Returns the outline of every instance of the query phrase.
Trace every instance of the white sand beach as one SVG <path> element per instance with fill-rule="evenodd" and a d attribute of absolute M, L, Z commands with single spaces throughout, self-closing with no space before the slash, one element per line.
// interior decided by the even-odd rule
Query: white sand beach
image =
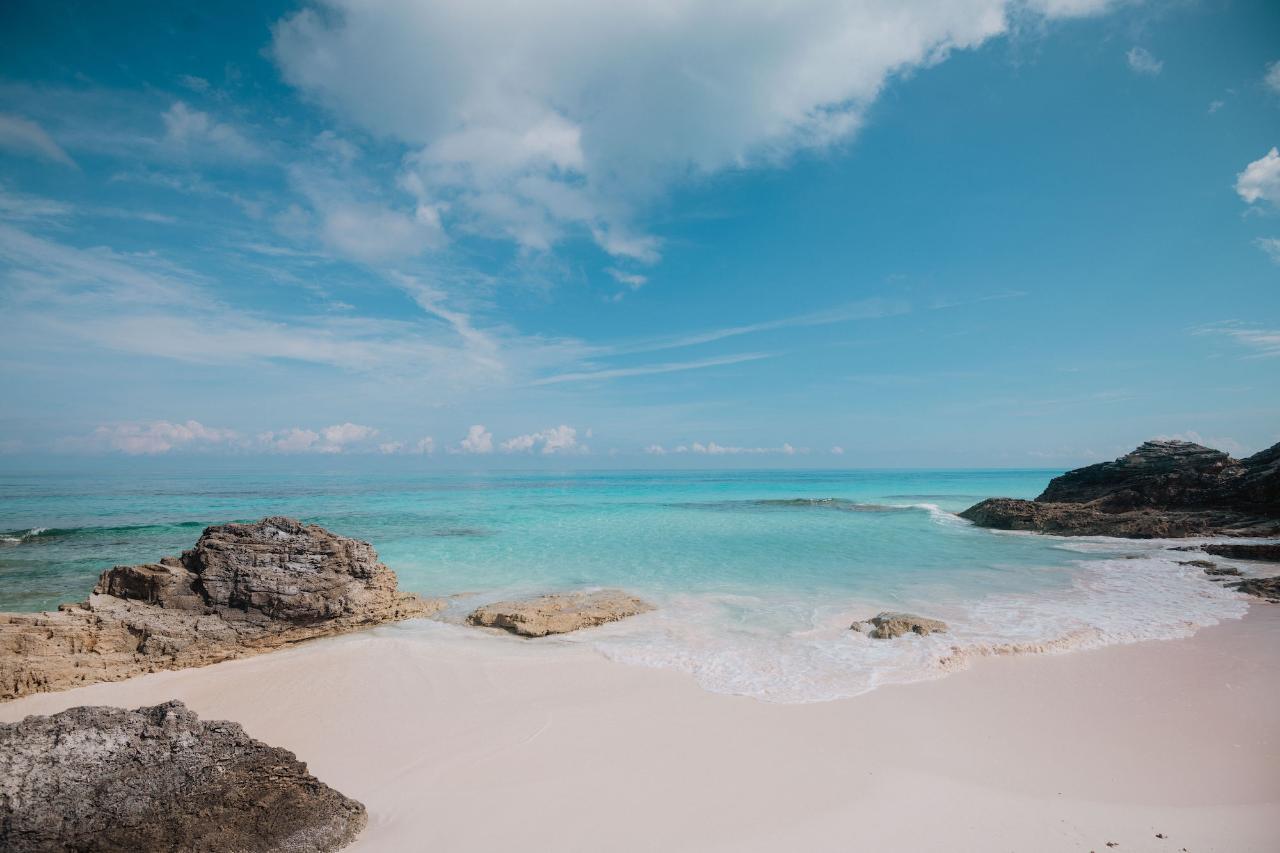
<path fill-rule="evenodd" d="M 886 687 L 852 699 L 804 705 L 779 705 L 703 691 L 687 675 L 608 662 L 583 646 L 497 637 L 419 622 L 309 644 L 262 657 L 28 697 L 0 705 L 4 722 L 87 703 L 131 707 L 179 698 L 204 717 L 237 720 L 256 738 L 294 750 L 320 779 L 367 804 L 371 821 L 352 851 L 487 851 L 511 846 L 529 850 L 842 851 L 872 846 L 912 851 L 1274 851 L 1280 839 L 1280 608 L 1258 605 L 1244 619 L 1203 630 L 1190 639 L 1151 642 L 1064 654 L 990 658 L 940 680 Z"/>

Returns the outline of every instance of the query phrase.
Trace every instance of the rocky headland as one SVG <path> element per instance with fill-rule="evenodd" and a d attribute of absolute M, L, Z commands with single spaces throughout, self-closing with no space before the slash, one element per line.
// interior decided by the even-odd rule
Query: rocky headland
<path fill-rule="evenodd" d="M 468 623 L 476 626 L 498 628 L 525 637 L 541 637 L 554 634 L 560 634 L 604 624 L 652 610 L 653 606 L 639 598 L 619 590 L 600 590 L 593 592 L 580 592 L 553 594 L 526 600 L 496 602 L 476 609 L 467 618 Z"/>
<path fill-rule="evenodd" d="M 328 853 L 349 844 L 367 824 L 366 807 L 319 782 L 293 753 L 255 741 L 236 722 L 203 721 L 178 701 L 132 710 L 108 707 L 77 707 L 49 716 L 30 716 L 19 722 L 0 726 L 0 849 L 17 853 L 58 850 L 97 851 L 234 851 L 238 853 Z"/>
<path fill-rule="evenodd" d="M 959 514 L 982 527 L 1070 535 L 1100 535 L 1139 538 L 1173 538 L 1214 535 L 1247 536 L 1280 536 L 1280 443 L 1240 461 L 1223 452 L 1185 441 L 1153 439 L 1117 460 L 1073 470 L 1053 479 L 1036 500 L 997 498 L 985 500 Z"/>
<path fill-rule="evenodd" d="M 379 562 L 373 546 L 291 518 L 271 517 L 252 524 L 228 524 L 207 528 L 191 550 L 152 564 L 116 567 L 104 572 L 88 600 L 43 613 L 0 613 L 0 699 L 124 678 L 151 671 L 198 666 L 272 650 L 308 639 L 343 633 L 401 619 L 431 615 L 443 607 L 443 603 L 398 590 L 395 573 Z"/>

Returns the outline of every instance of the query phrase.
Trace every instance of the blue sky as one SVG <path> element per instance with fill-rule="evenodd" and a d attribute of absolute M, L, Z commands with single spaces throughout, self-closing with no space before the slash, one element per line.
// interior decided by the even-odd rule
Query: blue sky
<path fill-rule="evenodd" d="M 0 452 L 11 463 L 59 455 L 200 456 L 379 454 L 421 466 L 586 465 L 986 466 L 1067 467 L 1117 455 L 1152 435 L 1183 435 L 1242 455 L 1280 441 L 1280 7 L 1264 2 L 1147 3 L 1064 0 L 830 3 L 435 3 L 335 0 L 321 3 L 192 5 L 8 2 L 0 13 L 0 260 Z"/>

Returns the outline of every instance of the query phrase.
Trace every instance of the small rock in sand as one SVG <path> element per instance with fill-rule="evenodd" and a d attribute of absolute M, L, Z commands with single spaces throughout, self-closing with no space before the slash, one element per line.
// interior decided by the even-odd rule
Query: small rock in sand
<path fill-rule="evenodd" d="M 908 633 L 923 635 L 947 631 L 947 626 L 944 622 L 911 614 L 892 612 L 883 612 L 872 618 L 856 622 L 851 625 L 852 630 L 864 633 L 875 639 L 893 639 Z"/>
<path fill-rule="evenodd" d="M 467 617 L 468 623 L 478 626 L 498 628 L 526 637 L 539 637 L 570 632 L 611 622 L 652 610 L 653 606 L 639 598 L 619 590 L 602 590 L 594 592 L 579 592 L 547 595 L 527 600 L 498 602 L 478 608 Z"/>

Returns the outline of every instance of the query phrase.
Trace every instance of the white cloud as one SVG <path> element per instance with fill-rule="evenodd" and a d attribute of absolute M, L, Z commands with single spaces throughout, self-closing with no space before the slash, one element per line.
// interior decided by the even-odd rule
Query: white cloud
<path fill-rule="evenodd" d="M 1260 200 L 1268 201 L 1274 204 L 1280 204 L 1280 150 L 1274 147 L 1261 158 L 1248 164 L 1245 169 L 1237 176 L 1236 191 L 1244 201 L 1251 204 Z"/>
<path fill-rule="evenodd" d="M 597 381 L 609 379 L 676 372 L 742 363 L 771 357 L 766 353 L 746 353 L 742 354 L 692 361 L 646 365 L 634 367 L 600 369 L 559 374 L 545 377 L 534 381 L 532 385 L 542 385 L 591 380 Z"/>
<path fill-rule="evenodd" d="M 183 74 L 178 77 L 179 84 L 193 92 L 204 93 L 210 89 L 210 84 L 207 79 L 193 75 Z"/>
<path fill-rule="evenodd" d="M 1268 329 L 1244 326 L 1233 322 L 1206 326 L 1196 329 L 1193 334 L 1202 335 L 1217 335 L 1224 336 L 1252 351 L 1248 358 L 1259 358 L 1280 357 L 1280 329 Z"/>
<path fill-rule="evenodd" d="M 1265 237 L 1263 238 L 1258 238 L 1254 241 L 1257 246 L 1265 252 L 1274 263 L 1280 264 L 1280 238 L 1274 237 Z"/>
<path fill-rule="evenodd" d="M 858 3 L 822 0 L 787 6 L 719 0 L 576 2 L 429 4 L 408 0 L 322 0 L 277 22 L 273 29 L 273 55 L 287 81 L 349 122 L 412 148 L 400 180 L 426 203 L 449 201 L 450 224 L 515 240 L 528 249 L 547 249 L 570 233 L 588 233 L 606 253 L 649 263 L 658 260 L 660 241 L 635 224 L 650 203 L 671 185 L 726 169 L 775 164 L 797 151 L 822 148 L 850 138 L 888 82 L 1010 31 L 1014 18 L 1047 19 L 1102 11 L 1106 0 L 935 0 L 905 5 L 887 0 Z"/>
<path fill-rule="evenodd" d="M 618 283 L 626 285 L 634 290 L 640 288 L 648 282 L 646 276 L 628 272 L 610 267 L 605 270 Z"/>
<path fill-rule="evenodd" d="M 829 450 L 832 455 L 844 455 L 845 451 L 843 447 L 836 445 Z"/>
<path fill-rule="evenodd" d="M 426 455 L 430 455 L 434 453 L 435 447 L 434 439 L 430 436 L 425 436 L 415 444 L 413 449 L 415 453 Z"/>
<path fill-rule="evenodd" d="M 22 154 L 31 155 L 76 169 L 76 164 L 61 146 L 38 124 L 16 115 L 0 113 L 0 149 L 5 149 Z"/>
<path fill-rule="evenodd" d="M 540 432 L 517 436 L 502 442 L 500 446 L 503 452 L 511 453 L 518 452 L 529 452 L 538 447 L 543 454 L 588 453 L 590 448 L 578 442 L 576 429 L 565 425 L 561 425 Z"/>
<path fill-rule="evenodd" d="M 370 427 L 349 422 L 325 427 L 318 432 L 310 429 L 296 427 L 285 430 L 263 432 L 258 437 L 259 443 L 266 448 L 277 452 L 290 453 L 312 452 L 333 454 L 345 452 L 353 445 L 360 445 L 377 435 L 379 431 Z M 385 452 L 383 444 L 378 449 Z"/>
<path fill-rule="evenodd" d="M 387 442 L 379 444 L 378 447 L 379 452 L 385 455 L 391 455 L 399 453 L 405 448 L 403 442 L 395 442 Z"/>
<path fill-rule="evenodd" d="M 651 444 L 644 449 L 644 453 L 652 455 L 666 455 L 667 451 L 662 445 L 656 444 Z"/>
<path fill-rule="evenodd" d="M 467 436 L 462 440 L 456 452 L 476 454 L 487 454 L 493 452 L 493 436 L 491 432 L 487 431 L 483 425 L 474 425 L 469 428 Z"/>
<path fill-rule="evenodd" d="M 231 125 L 217 121 L 208 114 L 191 108 L 183 101 L 175 101 L 162 116 L 166 131 L 164 142 L 171 150 L 184 154 L 195 154 L 203 157 L 248 160 L 259 159 L 263 152 Z"/>
<path fill-rule="evenodd" d="M 117 451 L 132 455 L 154 455 L 166 453 L 174 449 L 205 447 L 212 445 L 223 445 L 236 439 L 238 435 L 232 430 L 207 427 L 195 420 L 189 420 L 183 423 L 174 423 L 166 421 L 136 422 L 100 426 L 96 429 L 87 443 L 76 443 L 72 445 Z"/>
<path fill-rule="evenodd" d="M 792 455 L 809 452 L 805 450 L 798 450 L 789 443 L 784 443 L 777 447 L 752 447 L 725 445 L 721 445 L 714 441 L 710 441 L 706 443 L 693 442 L 689 445 L 681 445 L 675 448 L 673 452 L 679 454 L 689 453 L 693 454 L 719 456 L 724 455 Z"/>
<path fill-rule="evenodd" d="M 1264 78 L 1264 82 L 1266 86 L 1276 93 L 1280 93 L 1280 59 L 1270 64 L 1267 68 Z"/>
<path fill-rule="evenodd" d="M 1209 105 L 1207 111 L 1210 115 L 1214 114 L 1224 106 L 1225 106 L 1225 102 L 1221 100 L 1213 100 Z"/>
<path fill-rule="evenodd" d="M 1130 68 L 1137 73 L 1149 76 L 1159 75 L 1163 67 L 1163 61 L 1157 59 L 1148 51 L 1142 47 L 1134 46 L 1127 52 L 1126 57 Z"/>

